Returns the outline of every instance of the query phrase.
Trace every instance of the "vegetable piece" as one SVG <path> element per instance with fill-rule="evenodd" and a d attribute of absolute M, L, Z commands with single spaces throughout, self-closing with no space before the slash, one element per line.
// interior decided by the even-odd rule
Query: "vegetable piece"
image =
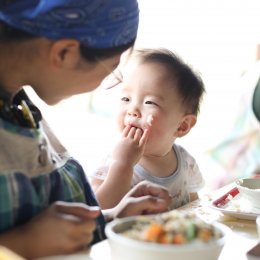
<path fill-rule="evenodd" d="M 194 223 L 190 223 L 187 228 L 186 234 L 188 242 L 189 241 L 191 241 L 195 239 L 196 237 L 196 227 Z"/>
<path fill-rule="evenodd" d="M 173 237 L 173 244 L 182 244 L 186 243 L 186 240 L 183 234 L 179 233 L 177 234 Z"/>
<path fill-rule="evenodd" d="M 212 231 L 208 229 L 202 228 L 201 230 L 200 228 L 198 235 L 198 239 L 199 237 L 202 241 L 207 242 L 213 237 L 213 233 Z"/>
<path fill-rule="evenodd" d="M 154 224 L 151 224 L 149 228 L 146 230 L 145 235 L 145 240 L 153 242 L 155 242 L 159 241 L 159 239 L 160 235 L 164 234 L 164 230 L 163 230 L 162 226 L 156 223 L 152 223 Z"/>

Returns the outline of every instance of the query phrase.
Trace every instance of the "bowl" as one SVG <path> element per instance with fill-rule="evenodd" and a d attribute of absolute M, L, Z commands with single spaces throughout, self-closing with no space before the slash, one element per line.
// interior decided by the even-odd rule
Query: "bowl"
<path fill-rule="evenodd" d="M 243 179 L 239 179 L 236 181 L 236 185 L 238 189 L 240 194 L 241 194 L 241 198 L 243 198 L 249 202 L 253 207 L 260 208 L 260 178 L 241 178 Z"/>
<path fill-rule="evenodd" d="M 215 223 L 209 224 L 214 231 L 219 236 L 207 242 L 191 242 L 183 244 L 163 244 L 156 242 L 141 241 L 125 236 L 124 233 L 139 225 L 142 227 L 142 224 L 149 218 L 156 222 L 158 215 L 156 217 L 152 216 L 147 217 L 131 217 L 115 220 L 107 224 L 105 230 L 111 249 L 112 259 L 120 260 L 124 259 L 125 260 L 170 260 L 174 259 L 189 260 L 209 260 L 207 259 L 217 260 L 227 239 L 227 236 L 230 231 L 228 227 L 220 223 Z"/>

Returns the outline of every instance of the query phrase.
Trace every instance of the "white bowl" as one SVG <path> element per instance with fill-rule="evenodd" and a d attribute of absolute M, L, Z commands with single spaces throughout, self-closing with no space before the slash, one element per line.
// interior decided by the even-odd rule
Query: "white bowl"
<path fill-rule="evenodd" d="M 253 207 L 260 208 L 260 178 L 243 178 L 236 181 L 236 185 L 242 198 L 246 199 Z"/>
<path fill-rule="evenodd" d="M 220 238 L 215 239 L 207 243 L 192 243 L 180 245 L 152 243 L 133 239 L 120 234 L 121 233 L 129 229 L 140 217 L 130 217 L 126 218 L 115 220 L 107 224 L 105 230 L 111 249 L 113 259 L 118 260 L 170 260 L 174 259 L 185 260 L 217 260 L 226 241 L 227 235 L 231 230 L 223 224 L 217 223 L 212 224 L 215 230 L 219 231 L 221 235 Z"/>

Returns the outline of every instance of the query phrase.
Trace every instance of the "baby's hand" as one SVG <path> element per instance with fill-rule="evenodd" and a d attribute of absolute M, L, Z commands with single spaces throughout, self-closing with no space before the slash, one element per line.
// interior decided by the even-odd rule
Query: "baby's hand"
<path fill-rule="evenodd" d="M 143 130 L 139 128 L 131 126 L 132 125 L 127 125 L 123 131 L 121 135 L 121 137 L 119 141 L 116 145 L 114 149 L 113 155 L 113 159 L 117 161 L 124 162 L 130 164 L 133 166 L 138 162 L 143 154 L 148 137 L 148 129 Z"/>

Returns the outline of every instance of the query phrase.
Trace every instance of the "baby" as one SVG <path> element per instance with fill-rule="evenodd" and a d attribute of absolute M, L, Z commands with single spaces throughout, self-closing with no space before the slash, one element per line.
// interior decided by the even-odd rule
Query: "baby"
<path fill-rule="evenodd" d="M 205 91 L 203 83 L 199 76 L 194 73 L 190 67 L 183 62 L 170 51 L 163 49 L 144 49 L 135 51 L 123 72 L 123 79 L 120 85 L 120 104 L 117 117 L 117 124 L 121 135 L 111 154 L 106 159 L 94 172 L 92 178 L 92 185 L 98 200 L 102 208 L 109 208 L 115 206 L 129 189 L 144 179 L 164 186 L 169 190 L 173 199 L 171 208 L 177 208 L 197 198 L 197 192 L 204 186 L 204 181 L 194 158 L 180 145 L 175 144 L 175 140 L 188 134 L 191 129 L 196 123 L 202 96 Z"/>

